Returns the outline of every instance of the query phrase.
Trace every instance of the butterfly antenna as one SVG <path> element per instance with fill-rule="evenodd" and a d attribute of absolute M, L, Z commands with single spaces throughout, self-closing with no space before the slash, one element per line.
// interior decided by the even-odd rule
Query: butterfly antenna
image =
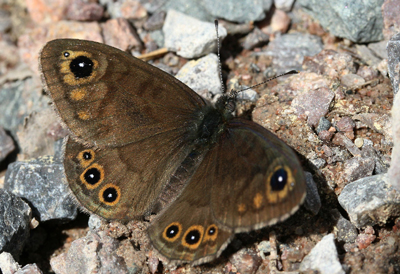
<path fill-rule="evenodd" d="M 286 72 L 282 74 L 276 76 L 268 79 L 260 83 L 254 85 L 237 91 L 232 91 L 236 94 L 240 92 L 248 90 L 265 84 L 270 81 L 283 76 L 294 74 L 298 74 L 300 72 L 296 70 L 292 70 L 287 72 Z"/>
<path fill-rule="evenodd" d="M 217 48 L 218 64 L 219 75 L 220 79 L 222 95 L 225 91 L 224 88 L 224 85 L 222 75 L 222 68 L 220 56 L 220 38 L 218 32 L 218 20 L 216 20 L 214 21 L 215 25 L 216 33 L 217 44 Z"/>

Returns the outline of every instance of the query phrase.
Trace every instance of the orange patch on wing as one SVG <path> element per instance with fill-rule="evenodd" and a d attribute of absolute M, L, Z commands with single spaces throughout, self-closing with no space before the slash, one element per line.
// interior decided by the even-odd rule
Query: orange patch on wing
<path fill-rule="evenodd" d="M 262 194 L 258 193 L 254 196 L 253 200 L 253 204 L 255 208 L 256 209 L 262 208 L 261 207 L 263 203 L 263 198 Z"/>

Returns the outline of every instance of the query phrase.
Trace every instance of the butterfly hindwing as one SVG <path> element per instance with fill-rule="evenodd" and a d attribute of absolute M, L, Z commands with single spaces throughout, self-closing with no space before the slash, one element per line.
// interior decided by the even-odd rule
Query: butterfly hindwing
<path fill-rule="evenodd" d="M 222 226 L 214 219 L 210 205 L 210 189 L 209 172 L 213 173 L 215 154 L 208 152 L 192 176 L 187 178 L 187 184 L 178 198 L 155 218 L 148 230 L 149 237 L 154 247 L 164 256 L 173 261 L 200 263 L 209 261 L 219 255 L 232 238 L 233 234 L 233 230 Z"/>
<path fill-rule="evenodd" d="M 165 186 L 169 181 L 182 161 L 191 150 L 190 146 L 186 146 L 182 139 L 182 131 L 177 130 L 168 134 L 162 134 L 147 138 L 124 146 L 112 148 L 101 148 L 86 146 L 69 138 L 65 146 L 64 168 L 67 180 L 70 188 L 79 202 L 88 210 L 106 219 L 126 221 L 140 217 L 149 212 L 155 202 Z M 107 201 L 107 195 L 116 197 L 117 199 L 110 197 L 111 200 Z"/>

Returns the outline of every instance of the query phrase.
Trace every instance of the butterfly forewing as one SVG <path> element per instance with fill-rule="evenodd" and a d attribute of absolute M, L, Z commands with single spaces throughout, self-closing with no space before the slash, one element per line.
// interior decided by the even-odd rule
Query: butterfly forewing
<path fill-rule="evenodd" d="M 247 231 L 275 223 L 286 218 L 294 212 L 305 197 L 305 178 L 297 157 L 291 148 L 269 131 L 254 122 L 241 119 L 234 119 L 228 123 L 226 131 L 221 135 L 218 143 L 215 147 L 216 153 L 215 172 L 209 174 L 208 180 L 212 182 L 210 191 L 213 216 L 221 223 L 231 228 L 237 232 Z"/>
<path fill-rule="evenodd" d="M 40 65 L 46 88 L 52 97 L 57 110 L 62 119 L 73 135 L 83 142 L 101 147 L 108 146 L 120 146 L 133 142 L 185 125 L 190 128 L 192 121 L 198 118 L 193 116 L 196 109 L 201 109 L 205 104 L 204 100 L 185 85 L 172 76 L 120 50 L 98 43 L 88 41 L 69 39 L 61 39 L 49 42 L 42 50 L 40 60 Z"/>

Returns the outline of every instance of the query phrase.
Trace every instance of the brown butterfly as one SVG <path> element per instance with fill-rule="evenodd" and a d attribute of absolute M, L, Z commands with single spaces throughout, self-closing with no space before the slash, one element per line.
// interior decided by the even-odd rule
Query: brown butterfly
<path fill-rule="evenodd" d="M 235 108 L 236 97 L 235 93 L 220 98 L 214 106 L 205 100 L 176 78 L 122 51 L 96 42 L 68 39 L 50 41 L 43 49 L 40 56 L 40 66 L 45 87 L 51 96 L 57 111 L 70 133 L 65 145 L 64 169 L 70 188 L 81 205 L 91 212 L 108 220 L 117 220 L 125 222 L 150 214 L 156 205 L 161 203 L 166 205 L 149 227 L 148 233 L 154 247 L 171 261 L 200 263 L 211 260 L 221 253 L 235 233 L 249 231 L 273 224 L 286 218 L 297 210 L 305 195 L 305 177 L 295 153 L 282 141 L 266 129 L 256 123 L 231 115 Z"/>

